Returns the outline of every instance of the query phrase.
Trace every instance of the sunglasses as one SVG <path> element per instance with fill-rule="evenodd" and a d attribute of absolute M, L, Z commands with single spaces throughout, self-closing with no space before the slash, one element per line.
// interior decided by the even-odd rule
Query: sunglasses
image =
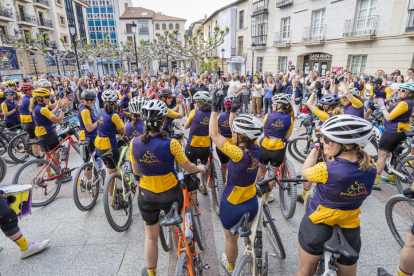
<path fill-rule="evenodd" d="M 14 94 L 12 93 L 6 93 L 6 95 L 5 93 L 6 97 L 10 96 L 14 96 Z"/>
<path fill-rule="evenodd" d="M 86 102 L 93 102 L 96 100 L 92 99 L 82 99 Z"/>
<path fill-rule="evenodd" d="M 168 96 L 167 99 L 172 99 L 174 97 L 172 96 Z"/>
<path fill-rule="evenodd" d="M 398 93 L 399 92 L 405 93 L 410 91 L 409 90 L 403 89 L 399 88 L 401 89 L 398 89 Z"/>
<path fill-rule="evenodd" d="M 321 138 L 323 143 L 330 146 L 332 143 L 329 138 L 325 137 L 327 136 L 322 135 Z"/>
<path fill-rule="evenodd" d="M 49 99 L 50 99 L 50 96 L 45 96 L 42 98 Z"/>

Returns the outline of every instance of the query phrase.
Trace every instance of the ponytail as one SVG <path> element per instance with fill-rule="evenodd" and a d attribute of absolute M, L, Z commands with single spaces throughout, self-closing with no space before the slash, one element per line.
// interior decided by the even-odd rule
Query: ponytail
<path fill-rule="evenodd" d="M 342 109 L 339 105 L 335 105 L 337 106 L 334 106 L 328 109 L 330 109 L 332 113 L 332 116 L 340 115 L 344 114 L 343 110 Z"/>
<path fill-rule="evenodd" d="M 107 114 L 111 114 L 114 111 L 115 107 L 113 103 L 111 102 L 104 102 L 104 110 Z"/>
<path fill-rule="evenodd" d="M 140 120 L 141 116 L 140 118 L 140 115 L 136 114 L 132 114 L 132 119 L 131 123 L 134 128 L 136 127 L 135 119 L 136 121 L 136 119 Z"/>
<path fill-rule="evenodd" d="M 244 134 L 239 134 L 238 132 L 237 136 L 238 140 L 238 143 L 244 143 L 245 145 L 245 151 L 248 155 L 250 157 L 252 165 L 254 162 L 254 160 L 249 149 L 251 147 L 254 145 L 256 140 L 252 140 L 249 138 Z"/>
<path fill-rule="evenodd" d="M 151 122 L 145 121 L 145 123 L 144 134 L 140 136 L 142 144 L 146 144 L 149 140 L 151 136 L 150 136 L 149 132 L 152 131 L 158 134 L 164 139 L 165 139 L 169 137 L 169 134 L 165 131 L 163 129 L 165 118 L 164 120 L 161 124 L 157 124 L 157 126 L 154 126 Z"/>
<path fill-rule="evenodd" d="M 370 155 L 359 146 L 355 144 L 354 144 L 353 148 L 343 150 L 345 151 L 343 152 L 354 152 L 357 154 L 359 167 L 359 171 L 364 172 L 366 172 L 373 168 L 377 167 L 376 166 L 375 162 L 371 159 Z"/>

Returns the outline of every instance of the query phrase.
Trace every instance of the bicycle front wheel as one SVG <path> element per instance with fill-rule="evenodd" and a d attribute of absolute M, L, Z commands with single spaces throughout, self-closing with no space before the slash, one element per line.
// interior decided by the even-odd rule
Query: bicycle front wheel
<path fill-rule="evenodd" d="M 7 172 L 7 165 L 3 157 L 0 156 L 0 182 L 2 182 Z"/>
<path fill-rule="evenodd" d="M 11 159 L 4 157 L 4 155 L 7 151 L 8 145 L 13 138 L 19 134 L 16 132 L 8 131 L 4 131 L 0 136 L 0 155 L 3 156 L 4 159 L 6 163 L 11 164 L 15 164 L 15 162 Z"/>
<path fill-rule="evenodd" d="M 160 230 L 159 234 L 160 240 L 162 247 L 165 252 L 169 252 L 172 248 L 172 234 L 169 226 L 161 226 L 160 224 Z M 161 209 L 159 221 L 161 222 L 165 217 L 165 212 L 162 210 Z"/>
<path fill-rule="evenodd" d="M 255 275 L 254 270 L 255 272 L 255 269 L 253 265 L 253 260 L 252 256 L 248 255 L 244 255 L 237 261 L 232 274 L 234 276 L 242 276 Z"/>
<path fill-rule="evenodd" d="M 107 177 L 105 181 L 105 185 L 103 194 L 104 208 L 105 214 L 108 221 L 110 225 L 114 230 L 118 232 L 122 232 L 126 231 L 129 227 L 131 223 L 132 219 L 132 200 L 131 195 L 125 198 L 123 194 L 127 194 L 128 192 L 125 188 L 126 183 L 122 184 L 122 178 L 119 173 L 115 173 Z"/>
<path fill-rule="evenodd" d="M 285 259 L 286 255 L 284 247 L 282 241 L 278 232 L 274 221 L 271 215 L 268 205 L 263 205 L 264 218 L 263 219 L 263 225 L 265 229 L 271 244 L 277 255 L 280 259 Z"/>
<path fill-rule="evenodd" d="M 395 174 L 395 179 L 396 185 L 400 193 L 403 193 L 403 190 L 410 187 L 413 182 L 414 178 L 414 156 L 407 156 L 400 161 L 402 162 L 396 161 L 398 162 L 395 168 L 398 172 L 404 175 L 405 179 L 403 179 L 397 174 Z"/>
<path fill-rule="evenodd" d="M 279 189 L 279 195 L 282 213 L 283 217 L 286 219 L 292 218 L 294 214 L 296 209 L 297 195 L 297 186 L 291 182 L 281 183 L 283 187 L 287 188 L 287 190 Z M 288 179 L 292 179 L 296 178 L 296 173 L 293 165 L 291 161 L 285 158 L 285 161 L 282 168 L 282 178 Z"/>
<path fill-rule="evenodd" d="M 193 262 L 188 263 L 188 256 L 186 251 L 182 251 L 184 252 L 181 252 L 179 257 L 177 263 L 175 274 L 177 276 L 185 276 L 192 275 L 191 273 L 190 272 L 190 267 L 191 267 L 194 274 L 193 275 L 197 275 L 196 274 L 195 271 L 195 267 Z"/>
<path fill-rule="evenodd" d="M 217 215 L 219 215 L 220 211 L 220 205 L 223 194 L 224 187 L 223 183 L 223 179 L 221 169 L 221 167 L 217 159 L 212 159 L 210 165 L 211 163 L 210 172 L 211 187 L 213 202 L 214 208 Z"/>
<path fill-rule="evenodd" d="M 15 174 L 12 180 L 13 184 L 31 184 L 33 188 L 32 191 L 32 206 L 37 207 L 46 206 L 55 199 L 59 192 L 61 187 L 61 177 L 51 180 L 47 180 L 52 177 L 48 175 L 47 171 L 50 170 L 54 176 L 59 175 L 60 173 L 55 165 L 43 159 L 34 159 L 23 164 Z"/>
<path fill-rule="evenodd" d="M 99 187 L 102 180 L 100 175 L 94 167 L 92 163 L 84 163 L 78 170 L 74 179 L 73 186 L 73 197 L 75 204 L 80 211 L 87 211 L 92 209 L 96 202 L 99 194 Z"/>
<path fill-rule="evenodd" d="M 387 202 L 385 210 L 386 218 L 389 227 L 394 237 L 397 241 L 401 247 L 404 247 L 404 238 L 407 233 L 411 232 L 411 228 L 414 222 L 414 200 L 406 197 L 400 194 L 398 194 L 390 198 Z"/>
<path fill-rule="evenodd" d="M 7 152 L 9 156 L 14 162 L 19 163 L 25 163 L 30 156 L 28 151 L 31 151 L 31 148 L 26 146 L 27 142 L 31 141 L 30 140 L 28 134 L 24 132 L 20 134 L 11 139 L 7 147 Z"/>
<path fill-rule="evenodd" d="M 198 213 L 197 209 L 195 206 L 193 201 L 190 201 L 190 206 L 191 216 L 193 227 L 194 234 L 195 236 L 196 242 L 200 250 L 203 251 L 205 250 L 205 240 L 201 223 L 200 216 Z"/>

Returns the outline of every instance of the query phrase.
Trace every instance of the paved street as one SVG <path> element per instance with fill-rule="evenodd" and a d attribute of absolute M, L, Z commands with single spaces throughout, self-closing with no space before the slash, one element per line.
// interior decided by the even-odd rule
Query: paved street
<path fill-rule="evenodd" d="M 4 246 L 0 254 L 0 272 L 2 276 L 19 275 L 140 275 L 145 263 L 143 252 L 144 244 L 144 226 L 135 201 L 134 208 L 133 221 L 128 231 L 121 233 L 115 232 L 109 225 L 105 217 L 101 195 L 93 210 L 89 212 L 82 212 L 77 209 L 72 198 L 72 182 L 64 183 L 56 200 L 44 208 L 34 208 L 32 215 L 24 217 L 19 224 L 25 236 L 30 240 L 51 239 L 49 246 L 43 253 L 22 261 L 18 257 L 18 248 L 10 241 L 0 234 L 0 245 Z M 383 192 L 374 191 L 372 195 L 364 203 L 361 214 L 362 244 L 358 271 L 358 275 L 376 275 L 377 266 L 382 266 L 391 272 L 396 273 L 398 266 L 401 249 L 391 234 L 386 223 L 384 209 L 386 200 L 397 192 L 397 188 L 382 183 Z M 276 200 L 270 204 L 272 213 L 283 241 L 287 256 L 285 260 L 275 259 L 269 259 L 270 265 L 270 275 L 294 275 L 298 265 L 297 233 L 302 216 L 302 205 L 298 204 L 295 216 L 289 220 L 285 220 L 281 214 L 278 197 L 278 190 L 273 190 Z M 224 252 L 225 240 L 219 217 L 212 210 L 207 196 L 199 196 L 202 215 L 203 226 L 207 247 L 201 258 L 212 267 L 204 275 L 227 275 L 220 263 L 220 255 Z M 159 254 L 158 269 L 159 275 L 174 275 L 175 265 L 177 258 L 175 253 L 165 253 L 159 245 Z M 9 165 L 7 175 L 1 185 L 8 185 L 18 167 Z M 72 167 L 78 166 L 82 161 L 78 156 L 69 162 Z M 269 243 L 264 238 L 265 250 L 271 251 Z M 295 162 L 296 171 L 300 173 L 301 164 Z M 242 250 L 243 241 L 239 240 L 239 256 Z M 301 193 L 300 187 L 297 194 Z"/>

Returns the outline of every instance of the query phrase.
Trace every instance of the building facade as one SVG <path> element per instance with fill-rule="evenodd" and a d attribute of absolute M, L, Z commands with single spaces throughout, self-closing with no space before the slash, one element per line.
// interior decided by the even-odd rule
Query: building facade
<path fill-rule="evenodd" d="M 72 73 L 77 74 L 73 64 L 74 59 L 64 59 L 58 60 L 53 54 L 59 51 L 64 51 L 71 46 L 71 36 L 69 30 L 69 25 L 74 24 L 76 28 L 76 35 L 87 38 L 87 31 L 84 26 L 86 19 L 86 14 L 85 10 L 88 4 L 81 0 L 3 0 L 0 3 L 0 32 L 2 35 L 0 41 L 0 74 L 4 76 L 8 76 L 12 79 L 21 79 L 24 77 L 32 77 L 37 73 L 45 73 L 66 75 Z M 23 51 L 20 49 L 13 49 L 12 45 L 12 41 L 20 38 L 24 39 L 28 36 L 32 38 L 40 36 L 46 37 L 44 44 L 48 51 L 44 53 L 40 51 Z"/>

